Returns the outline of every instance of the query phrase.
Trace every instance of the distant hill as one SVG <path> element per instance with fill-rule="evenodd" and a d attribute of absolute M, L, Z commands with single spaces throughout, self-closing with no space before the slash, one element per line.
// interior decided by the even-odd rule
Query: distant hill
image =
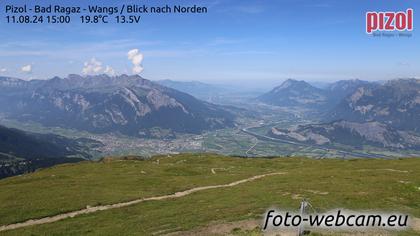
<path fill-rule="evenodd" d="M 419 132 L 420 128 L 420 80 L 416 79 L 400 79 L 390 81 L 382 85 L 378 84 L 374 86 L 368 85 L 360 87 L 354 92 L 348 95 L 333 109 L 326 115 L 325 120 L 330 121 L 342 119 L 357 122 L 365 122 L 376 121 L 384 123 L 396 129 L 409 130 Z"/>
<path fill-rule="evenodd" d="M 313 107 L 322 107 L 326 106 L 328 101 L 328 97 L 326 91 L 315 87 L 304 81 L 300 81 L 291 79 L 288 79 L 279 86 L 274 88 L 269 93 L 264 94 L 257 98 L 260 101 L 271 105 L 282 106 L 290 106 Z"/>
<path fill-rule="evenodd" d="M 300 81 L 291 79 L 288 79 L 279 86 L 257 98 L 260 101 L 267 104 L 286 107 L 301 107 L 321 110 L 322 112 L 332 108 L 336 105 L 347 95 L 354 92 L 358 87 L 371 84 L 370 82 L 359 80 L 341 80 L 320 88 L 314 86 L 304 81 Z"/>
<path fill-rule="evenodd" d="M 50 134 L 44 134 L 30 133 L 15 129 L 0 126 L 0 178 L 13 175 L 32 171 L 41 167 L 45 167 L 60 163 L 73 162 L 91 158 L 89 152 L 89 148 L 94 146 L 103 145 L 99 142 L 88 139 L 71 139 L 56 135 Z"/>
<path fill-rule="evenodd" d="M 39 80 L 31 81 L 0 77 L 0 112 L 6 113 L 9 118 L 18 119 L 22 121 L 35 121 L 47 126 L 56 126 L 85 130 L 96 133 L 116 132 L 132 136 L 148 137 L 152 136 L 150 129 L 154 129 L 154 135 L 159 128 L 164 133 L 178 132 L 185 133 L 199 133 L 203 131 L 234 126 L 233 114 L 216 105 L 199 100 L 188 94 L 155 83 L 136 75 L 132 76 L 123 75 L 111 77 L 106 75 L 89 76 L 70 75 L 66 78 L 54 78 L 43 81 Z"/>
<path fill-rule="evenodd" d="M 341 120 L 329 123 L 321 124 L 317 124 L 301 125 L 291 129 L 285 130 L 276 128 L 272 128 L 268 135 L 273 137 L 286 139 L 310 144 L 321 145 L 342 144 L 350 146 L 354 148 L 363 148 L 363 145 L 368 145 L 393 149 L 411 149 L 420 150 L 420 136 L 411 133 L 406 131 L 400 131 L 393 128 L 388 125 L 376 121 L 360 123 Z"/>

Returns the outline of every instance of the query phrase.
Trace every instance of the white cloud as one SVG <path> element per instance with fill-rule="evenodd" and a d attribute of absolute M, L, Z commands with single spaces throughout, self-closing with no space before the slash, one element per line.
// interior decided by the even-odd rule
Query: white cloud
<path fill-rule="evenodd" d="M 100 73 L 102 70 L 102 62 L 99 61 L 94 58 L 93 58 L 88 61 L 84 63 L 84 66 L 82 70 L 82 73 L 87 75 L 96 74 Z"/>
<path fill-rule="evenodd" d="M 1 73 L 7 72 L 7 69 L 5 68 L 1 68 L 0 70 L 0 74 Z"/>
<path fill-rule="evenodd" d="M 21 71 L 25 73 L 31 73 L 32 71 L 32 65 L 30 64 L 28 65 L 24 65 L 26 66 L 21 67 Z"/>
<path fill-rule="evenodd" d="M 128 55 L 128 59 L 132 62 L 133 66 L 132 71 L 134 74 L 138 74 L 142 72 L 143 70 L 143 68 L 141 64 L 144 58 L 143 54 L 138 51 L 140 50 L 136 49 L 133 49 L 129 51 L 127 55 Z"/>
<path fill-rule="evenodd" d="M 143 71 L 143 67 L 141 66 L 135 65 L 134 67 L 133 65 L 132 71 L 134 74 L 138 74 L 142 72 Z"/>
<path fill-rule="evenodd" d="M 104 69 L 104 73 L 109 75 L 112 76 L 116 75 L 116 74 L 115 70 L 111 67 L 110 66 L 106 66 L 105 71 Z"/>

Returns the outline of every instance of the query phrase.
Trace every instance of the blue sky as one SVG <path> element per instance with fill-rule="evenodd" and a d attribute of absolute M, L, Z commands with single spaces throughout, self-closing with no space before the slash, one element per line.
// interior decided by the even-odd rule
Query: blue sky
<path fill-rule="evenodd" d="M 286 78 L 304 79 L 311 81 L 328 81 L 357 78 L 369 80 L 378 80 L 402 77 L 420 77 L 420 36 L 417 29 L 419 1 L 403 1 L 387 0 L 377 1 L 355 0 L 294 0 L 252 1 L 248 0 L 166 1 L 42 1 L 43 5 L 51 4 L 72 5 L 98 4 L 104 6 L 109 6 L 133 3 L 152 5 L 178 4 L 187 5 L 195 4 L 208 7 L 208 14 L 180 14 L 142 15 L 141 23 L 128 25 L 108 24 L 86 25 L 75 23 L 68 25 L 28 25 L 6 24 L 4 11 L 7 4 L 20 5 L 34 1 L 9 1 L 1 1 L 0 42 L 0 75 L 11 76 L 28 79 L 43 79 L 75 73 L 81 74 L 85 63 L 95 58 L 101 65 L 101 72 L 108 66 L 118 73 L 132 73 L 132 63 L 127 57 L 127 52 L 132 49 L 137 49 L 144 55 L 142 76 L 149 79 L 198 80 L 210 82 L 237 81 L 241 80 L 256 81 L 282 80 Z M 372 38 L 365 33 L 365 11 L 400 11 L 408 8 L 414 8 L 414 30 L 411 38 Z M 79 21 L 77 14 L 73 21 Z M 26 66 L 26 72 L 21 71 Z"/>

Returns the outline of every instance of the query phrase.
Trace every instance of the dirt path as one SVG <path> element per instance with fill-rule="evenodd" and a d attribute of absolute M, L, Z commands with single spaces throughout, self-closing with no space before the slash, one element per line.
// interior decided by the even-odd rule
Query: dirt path
<path fill-rule="evenodd" d="M 229 170 L 233 168 L 234 167 L 231 167 L 227 168 L 212 168 L 211 170 L 212 174 L 216 174 L 216 170 L 228 171 Z"/>
<path fill-rule="evenodd" d="M 389 169 L 361 169 L 357 171 L 385 171 L 394 172 L 405 173 L 409 173 L 409 171 L 405 170 Z"/>
<path fill-rule="evenodd" d="M 88 207 L 84 209 L 79 210 L 61 214 L 53 216 L 46 217 L 38 219 L 33 219 L 25 221 L 20 223 L 16 223 L 8 225 L 0 226 L 0 232 L 8 230 L 16 229 L 29 226 L 37 225 L 59 221 L 67 218 L 71 218 L 80 215 L 85 214 L 112 209 L 119 208 L 136 204 L 147 201 L 160 200 L 176 198 L 182 197 L 196 192 L 210 189 L 232 187 L 244 183 L 256 180 L 265 177 L 274 175 L 285 174 L 285 172 L 274 172 L 276 173 L 271 173 L 259 175 L 233 182 L 228 184 L 208 186 L 198 187 L 183 191 L 172 194 L 160 196 L 145 198 L 138 199 L 126 202 L 117 203 L 108 205 L 97 206 L 93 207 Z"/>
<path fill-rule="evenodd" d="M 412 218 L 411 227 L 414 231 L 416 231 L 420 232 L 420 218 Z"/>
<path fill-rule="evenodd" d="M 247 150 L 245 154 L 248 155 L 251 150 L 255 148 L 255 147 L 258 143 L 258 140 L 259 139 L 255 138 L 255 143 Z"/>

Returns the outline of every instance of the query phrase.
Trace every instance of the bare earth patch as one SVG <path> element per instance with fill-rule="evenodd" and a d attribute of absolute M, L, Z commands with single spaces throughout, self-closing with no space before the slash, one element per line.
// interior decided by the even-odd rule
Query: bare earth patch
<path fill-rule="evenodd" d="M 166 235 L 175 236 L 181 236 L 206 235 L 224 235 L 228 234 L 234 230 L 234 229 L 239 228 L 243 230 L 252 230 L 259 226 L 261 222 L 259 221 L 261 220 L 257 220 L 251 219 L 253 220 L 246 220 L 234 222 L 215 224 L 213 224 L 193 230 L 189 231 L 184 231 L 176 232 Z"/>
<path fill-rule="evenodd" d="M 243 231 L 254 230 L 261 226 L 261 220 L 251 219 L 249 220 L 244 220 L 235 222 L 221 223 L 216 223 L 188 231 L 181 231 L 170 233 L 164 235 L 171 236 L 187 236 L 202 235 L 206 236 L 215 235 L 230 235 L 236 229 L 240 229 Z M 362 232 L 340 232 L 340 235 L 347 236 L 360 236 L 364 235 L 373 236 L 384 236 L 393 235 L 393 232 L 382 230 L 369 230 Z M 289 230 L 287 231 L 282 231 L 264 232 L 260 231 L 261 235 L 268 236 L 294 236 L 297 234 L 297 230 Z M 416 231 L 420 232 L 420 218 L 412 218 L 411 224 L 410 228 Z M 337 235 L 337 232 L 326 230 L 317 230 L 312 232 L 322 233 L 324 235 Z"/>
<path fill-rule="evenodd" d="M 361 171 L 385 171 L 392 172 L 405 173 L 409 173 L 409 171 L 405 170 L 389 169 L 361 169 L 357 171 Z"/>

